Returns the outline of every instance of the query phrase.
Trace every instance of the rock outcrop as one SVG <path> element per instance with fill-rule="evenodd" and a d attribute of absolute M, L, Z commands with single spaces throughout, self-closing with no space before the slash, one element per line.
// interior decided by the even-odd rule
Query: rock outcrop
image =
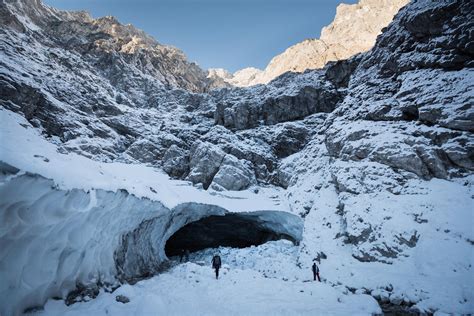
<path fill-rule="evenodd" d="M 230 129 L 235 129 L 239 130 L 253 128 L 262 124 L 269 125 L 273 125 L 277 123 L 302 119 L 314 113 L 326 113 L 331 112 L 342 98 L 336 87 L 330 82 L 323 80 L 322 73 L 318 79 L 313 73 L 309 78 L 299 77 L 295 77 L 289 74 L 285 77 L 282 77 L 276 85 L 276 89 L 270 93 L 256 93 L 252 90 L 242 98 L 227 98 L 217 104 L 217 108 L 215 114 L 215 120 L 217 124 L 222 125 Z M 293 87 L 289 89 L 289 85 L 280 85 L 284 81 L 287 83 L 294 81 L 296 83 Z M 306 80 L 307 85 L 303 84 Z M 260 89 L 265 91 L 267 88 Z"/>
<path fill-rule="evenodd" d="M 3 71 L 1 75 L 2 106 L 21 113 L 52 140 L 59 143 L 65 152 L 74 151 L 98 160 L 143 163 L 163 168 L 170 176 L 221 189 L 239 190 L 247 188 L 257 182 L 278 184 L 286 187 L 291 181 L 281 177 L 286 173 L 278 168 L 280 160 L 300 151 L 318 134 L 324 134 L 327 154 L 338 159 L 354 161 L 368 160 L 412 173 L 425 179 L 434 177 L 446 178 L 472 168 L 472 129 L 473 113 L 468 101 L 472 98 L 471 47 L 465 19 L 440 20 L 440 16 L 455 17 L 469 14 L 459 3 L 444 5 L 442 14 L 432 8 L 417 15 L 401 14 L 396 23 L 387 28 L 372 51 L 348 60 L 331 63 L 323 69 L 282 75 L 270 84 L 241 89 L 226 88 L 206 94 L 197 94 L 173 87 L 186 87 L 190 90 L 202 90 L 209 80 L 179 53 L 161 45 L 144 33 L 129 25 L 124 26 L 111 17 L 94 20 L 85 13 L 68 13 L 48 8 L 37 1 L 31 6 L 7 1 L 2 6 L 2 15 L 6 17 L 2 33 Z M 369 7 L 386 8 L 388 3 L 364 1 L 357 5 L 340 7 L 334 23 L 323 32 L 325 38 L 331 38 L 344 27 L 348 16 L 356 15 L 361 20 L 375 13 Z M 403 2 L 398 0 L 383 16 L 384 22 Z M 214 76 L 227 76 L 223 70 L 214 70 Z M 416 2 L 410 7 L 422 10 Z M 168 57 L 172 67 L 163 62 Z M 179 74 L 186 69 L 187 76 Z M 232 183 L 231 177 L 240 178 Z M 422 80 L 428 77 L 438 80 Z"/>
<path fill-rule="evenodd" d="M 472 132 L 474 117 L 473 102 L 474 76 L 473 65 L 472 34 L 473 4 L 468 1 L 413 1 L 396 16 L 395 20 L 378 39 L 372 50 L 349 61 L 358 65 L 350 72 L 346 96 L 329 115 L 317 134 L 301 152 L 284 160 L 278 171 L 279 178 L 283 186 L 289 186 L 290 195 L 306 188 L 309 200 L 317 199 L 324 186 L 324 181 L 331 181 L 335 186 L 339 196 L 338 211 L 342 225 L 336 236 L 351 245 L 354 258 L 363 262 L 372 261 L 392 263 L 412 247 L 416 247 L 417 231 L 423 221 L 404 227 L 395 224 L 391 214 L 400 210 L 400 206 L 389 204 L 381 192 L 389 192 L 391 198 L 400 197 L 399 201 L 407 201 L 412 190 L 417 191 L 414 179 L 451 179 L 472 174 L 472 161 L 474 157 L 474 138 Z M 363 196 L 374 199 L 364 205 L 366 214 L 378 214 L 376 219 L 360 215 Z M 314 180 L 314 187 L 308 187 L 308 175 L 326 180 Z M 300 198 L 294 203 L 300 203 L 303 210 L 308 207 Z M 384 238 L 383 246 L 373 243 Z"/>

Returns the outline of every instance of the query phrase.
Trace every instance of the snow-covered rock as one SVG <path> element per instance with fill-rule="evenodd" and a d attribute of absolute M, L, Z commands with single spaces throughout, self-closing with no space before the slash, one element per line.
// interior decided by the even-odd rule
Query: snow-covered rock
<path fill-rule="evenodd" d="M 212 181 L 212 186 L 216 185 L 218 188 L 222 187 L 227 190 L 241 190 L 246 189 L 253 184 L 256 184 L 256 180 L 251 168 L 250 162 L 243 160 L 239 160 L 234 156 L 230 155 L 226 155 L 222 161 L 218 171 L 215 175 Z"/>
<path fill-rule="evenodd" d="M 190 172 L 187 179 L 194 183 L 202 183 L 206 189 L 210 185 L 214 177 L 217 173 L 221 165 L 226 154 L 219 147 L 212 144 L 203 142 L 204 143 L 199 143 L 196 147 L 191 150 Z"/>

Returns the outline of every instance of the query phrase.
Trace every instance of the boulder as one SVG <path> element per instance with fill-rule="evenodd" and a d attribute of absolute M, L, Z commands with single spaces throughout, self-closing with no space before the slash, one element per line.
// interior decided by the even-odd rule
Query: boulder
<path fill-rule="evenodd" d="M 127 296 L 121 295 L 117 295 L 116 297 L 116 301 L 125 304 L 130 302 L 130 300 Z"/>
<path fill-rule="evenodd" d="M 474 141 L 472 137 L 466 136 L 462 136 L 449 140 L 443 147 L 443 149 L 446 154 L 451 162 L 456 166 L 468 169 L 469 170 L 474 170 Z"/>
<path fill-rule="evenodd" d="M 124 153 L 128 155 L 134 159 L 140 162 L 147 163 L 152 163 L 156 161 L 158 157 L 160 152 L 160 148 L 159 148 L 148 139 L 139 139 L 132 144 Z"/>
<path fill-rule="evenodd" d="M 190 172 L 186 179 L 194 183 L 195 184 L 202 183 L 205 190 L 208 188 L 217 172 L 226 154 L 218 146 L 205 142 L 196 143 L 191 150 L 190 157 Z"/>
<path fill-rule="evenodd" d="M 223 188 L 227 190 L 243 190 L 256 183 L 255 175 L 251 167 L 251 163 L 245 160 L 240 160 L 235 157 L 231 155 L 226 155 L 223 160 L 218 172 L 213 179 L 211 187 L 219 189 Z"/>
<path fill-rule="evenodd" d="M 180 178 L 186 175 L 189 171 L 189 155 L 187 151 L 181 148 L 176 145 L 172 145 L 165 153 L 162 161 L 162 165 L 163 169 L 166 173 L 172 177 Z"/>
<path fill-rule="evenodd" d="M 272 144 L 273 150 L 275 154 L 278 158 L 283 158 L 295 153 L 299 151 L 303 148 L 306 143 L 308 138 L 309 132 L 305 127 L 293 124 L 287 124 L 276 133 L 273 138 Z"/>

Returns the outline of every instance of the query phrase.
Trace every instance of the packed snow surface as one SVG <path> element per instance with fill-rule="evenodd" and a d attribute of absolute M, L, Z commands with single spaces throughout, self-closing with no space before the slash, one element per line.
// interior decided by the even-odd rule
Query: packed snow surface
<path fill-rule="evenodd" d="M 39 312 L 38 315 L 152 315 L 264 315 L 313 315 L 317 314 L 332 315 L 368 315 L 382 312 L 377 303 L 370 295 L 344 295 L 340 288 L 325 282 L 318 283 L 313 282 L 310 270 L 300 272 L 297 277 L 289 272 L 294 270 L 297 248 L 287 241 L 277 241 L 254 247 L 235 250 L 227 248 L 211 249 L 190 255 L 190 262 L 175 265 L 170 271 L 133 285 L 124 285 L 113 293 L 101 292 L 97 298 L 89 302 L 75 304 L 68 307 L 60 301 L 49 300 L 43 312 Z M 220 278 L 216 280 L 210 263 L 213 253 L 219 251 L 223 261 L 223 266 L 220 272 Z M 123 295 L 130 299 L 129 303 L 123 304 L 115 300 L 118 295 Z"/>

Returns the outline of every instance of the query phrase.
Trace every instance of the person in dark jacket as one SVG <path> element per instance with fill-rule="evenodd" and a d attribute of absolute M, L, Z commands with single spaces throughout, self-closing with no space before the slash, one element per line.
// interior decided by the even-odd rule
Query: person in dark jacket
<path fill-rule="evenodd" d="M 219 255 L 217 254 L 215 254 L 212 260 L 212 266 L 215 270 L 216 278 L 217 280 L 219 275 L 219 270 L 221 266 L 221 259 Z"/>
<path fill-rule="evenodd" d="M 319 268 L 315 261 L 312 266 L 313 275 L 314 279 L 315 282 L 316 280 L 316 279 L 320 282 L 321 282 L 319 274 Z"/>

